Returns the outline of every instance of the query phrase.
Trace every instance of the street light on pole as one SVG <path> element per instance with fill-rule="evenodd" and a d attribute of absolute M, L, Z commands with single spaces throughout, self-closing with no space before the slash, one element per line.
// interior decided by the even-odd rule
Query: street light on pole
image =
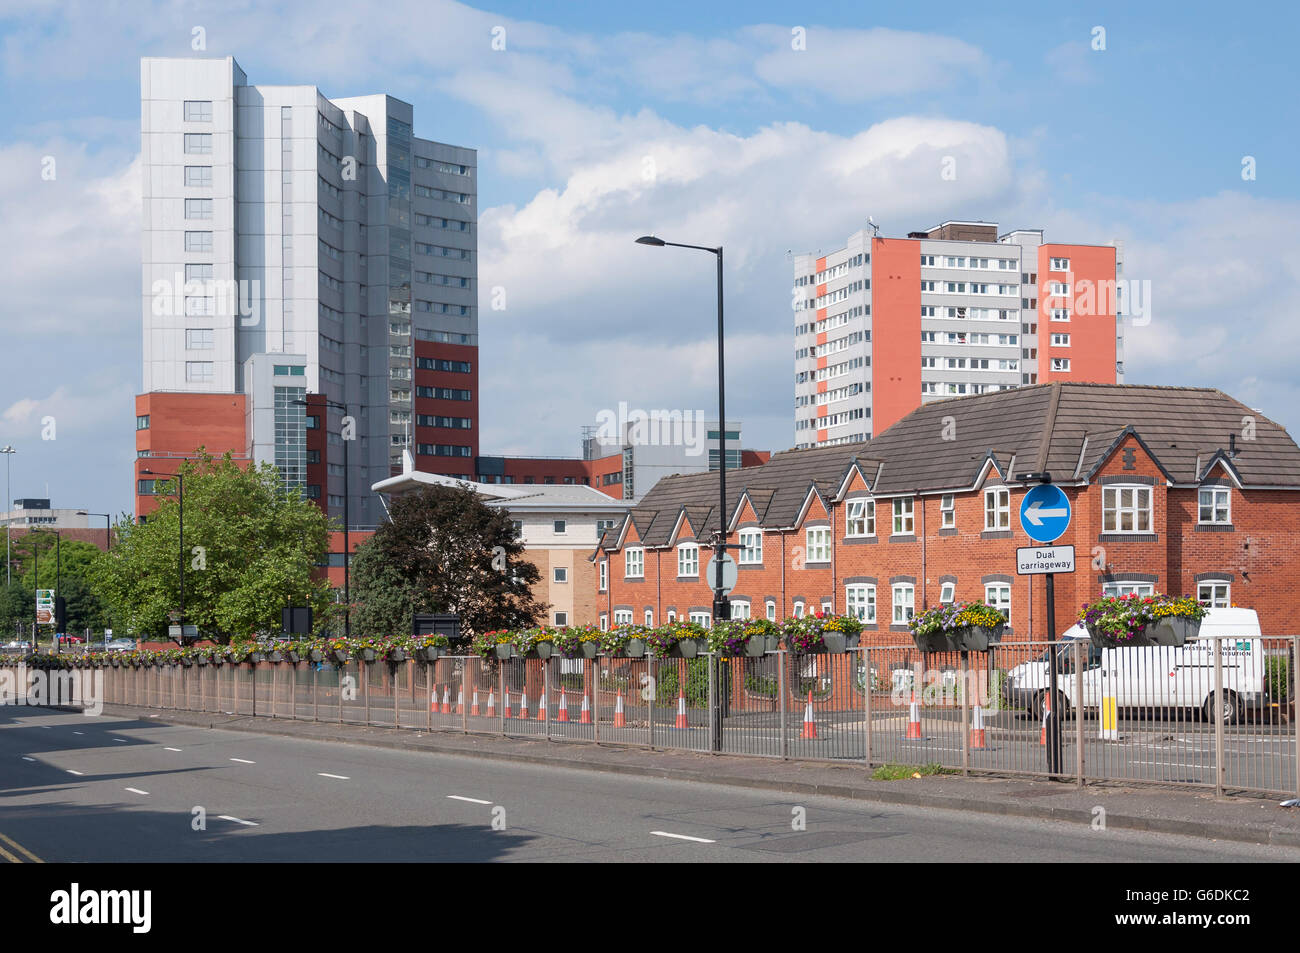
<path fill-rule="evenodd" d="M 181 628 L 180 644 L 184 644 L 185 635 L 184 624 L 185 590 L 183 523 L 184 491 L 183 486 L 183 475 L 179 473 L 162 473 L 146 468 L 141 470 L 142 474 L 175 478 L 178 482 L 179 491 L 178 495 L 179 513 L 178 558 L 180 597 L 180 605 L 179 609 L 180 617 L 178 621 Z"/>
<path fill-rule="evenodd" d="M 10 482 L 10 463 L 11 457 L 17 450 L 11 445 L 7 445 L 0 449 L 0 453 L 6 454 L 6 496 L 5 505 L 7 514 L 12 504 Z M 11 558 L 10 527 L 10 520 L 6 516 L 6 585 L 11 585 L 11 573 L 10 564 Z"/>
<path fill-rule="evenodd" d="M 727 545 L 726 447 L 727 425 L 725 410 L 723 263 L 723 248 L 670 242 L 650 235 L 637 238 L 636 243 L 653 247 L 679 247 L 705 251 L 715 255 L 717 282 L 717 331 L 719 430 L 718 444 L 719 482 L 718 529 L 714 538 L 714 559 L 715 569 L 713 610 L 712 617 L 715 624 L 730 618 L 730 605 L 724 582 L 724 567 Z M 729 695 L 729 687 L 722 687 L 715 695 L 714 709 L 711 715 L 713 727 L 712 750 L 721 750 L 724 699 Z M 728 671 L 723 667 L 720 672 Z"/>
<path fill-rule="evenodd" d="M 349 440 L 347 434 L 341 434 L 344 454 L 344 511 L 343 515 L 344 533 L 345 637 L 350 637 L 350 520 L 349 516 L 350 492 Z M 326 398 L 321 395 L 313 395 L 326 405 L 342 411 L 345 416 L 350 416 L 348 406 L 343 403 Z M 298 399 L 293 402 L 305 407 L 310 405 L 305 399 Z M 327 567 L 329 555 L 327 551 Z"/>
<path fill-rule="evenodd" d="M 78 511 L 77 515 L 84 515 L 98 517 L 104 517 L 106 520 L 106 549 L 111 551 L 111 531 L 112 527 L 111 522 L 112 516 L 107 513 L 92 513 L 85 511 Z"/>

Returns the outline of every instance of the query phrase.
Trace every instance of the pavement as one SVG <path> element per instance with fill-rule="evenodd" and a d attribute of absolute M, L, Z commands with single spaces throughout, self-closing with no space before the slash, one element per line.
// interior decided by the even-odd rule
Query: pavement
<path fill-rule="evenodd" d="M 842 798 L 873 803 L 1078 824 L 1094 829 L 1103 810 L 1106 829 L 1178 835 L 1249 844 L 1300 847 L 1300 808 L 1282 808 L 1277 801 L 1253 797 L 1217 797 L 1202 791 L 1090 783 L 1082 789 L 1072 782 L 1006 777 L 939 775 L 895 781 L 876 781 L 860 766 L 661 750 L 465 734 L 453 731 L 420 732 L 411 730 L 148 709 L 105 705 L 105 715 L 135 720 L 138 724 L 188 726 L 412 752 L 481 759 L 626 776 L 708 784 L 790 795 Z"/>

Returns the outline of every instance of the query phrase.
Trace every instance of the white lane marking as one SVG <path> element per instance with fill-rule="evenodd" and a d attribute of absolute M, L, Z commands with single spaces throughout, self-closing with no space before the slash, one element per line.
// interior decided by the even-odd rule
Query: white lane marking
<path fill-rule="evenodd" d="M 247 826 L 259 826 L 257 822 L 253 822 L 226 815 L 218 815 L 219 819 L 223 819 Z"/>
<path fill-rule="evenodd" d="M 80 731 L 74 731 L 73 734 L 78 735 L 83 735 L 84 733 Z"/>
<path fill-rule="evenodd" d="M 72 769 L 68 769 L 67 773 L 78 776 L 83 776 L 81 772 Z"/>
<path fill-rule="evenodd" d="M 449 795 L 446 798 L 478 804 L 489 805 L 493 803 L 492 801 L 463 796 Z"/>
<path fill-rule="evenodd" d="M 36 759 L 26 756 L 22 756 L 22 759 L 29 762 L 34 762 L 35 760 Z"/>
<path fill-rule="evenodd" d="M 128 739 L 118 738 L 113 738 L 113 741 L 120 743 L 128 743 Z"/>
<path fill-rule="evenodd" d="M 165 750 L 175 752 L 181 752 L 182 749 L 171 747 L 165 747 L 164 751 Z"/>
<path fill-rule="evenodd" d="M 652 835 L 708 844 L 716 843 L 716 841 L 692 836 L 660 831 L 650 831 Z"/>
<path fill-rule="evenodd" d="M 325 773 L 321 772 L 323 773 L 318 773 L 318 776 L 330 778 L 335 779 L 346 780 L 351 779 L 347 776 L 342 776 L 334 774 Z"/>
<path fill-rule="evenodd" d="M 51 729 L 52 727 L 53 726 L 43 725 L 43 724 L 39 726 L 44 729 Z"/>
<path fill-rule="evenodd" d="M 133 793 L 141 795 L 148 796 L 149 792 L 145 791 L 132 787 L 127 787 L 123 790 Z"/>
<path fill-rule="evenodd" d="M 229 761 L 247 764 L 255 764 L 256 762 L 248 760 L 237 758 L 229 758 Z"/>

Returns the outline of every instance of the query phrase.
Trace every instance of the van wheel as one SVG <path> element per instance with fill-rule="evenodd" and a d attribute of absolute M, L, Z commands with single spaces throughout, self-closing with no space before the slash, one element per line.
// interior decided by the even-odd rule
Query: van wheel
<path fill-rule="evenodd" d="M 1031 719 L 1036 722 L 1042 722 L 1044 715 L 1044 704 L 1045 692 L 1038 692 L 1032 697 L 1027 711 Z"/>
<path fill-rule="evenodd" d="M 1233 692 L 1225 690 L 1223 703 L 1222 720 L 1225 725 L 1235 725 L 1243 719 L 1243 712 L 1241 702 Z M 1214 694 L 1212 692 L 1207 698 L 1203 710 L 1203 714 L 1206 721 L 1214 721 L 1217 706 Z"/>

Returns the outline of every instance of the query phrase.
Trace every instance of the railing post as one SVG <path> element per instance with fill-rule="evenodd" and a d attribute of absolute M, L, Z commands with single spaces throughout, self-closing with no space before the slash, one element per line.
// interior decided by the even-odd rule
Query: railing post
<path fill-rule="evenodd" d="M 251 692 L 252 700 L 251 704 L 252 716 L 256 718 L 257 712 L 256 708 L 257 698 L 257 677 L 258 663 L 254 662 L 250 662 L 249 673 L 250 671 Z"/>
<path fill-rule="evenodd" d="M 506 661 L 498 659 L 497 664 L 499 679 L 499 690 L 497 702 L 498 716 L 500 724 L 500 731 L 504 738 L 506 732 L 505 727 L 506 691 Z"/>
<path fill-rule="evenodd" d="M 394 713 L 394 728 L 400 728 L 400 714 L 398 684 L 398 666 L 390 663 L 392 675 L 393 709 Z M 404 661 L 403 665 L 407 664 Z"/>
<path fill-rule="evenodd" d="M 654 709 L 657 702 L 658 685 L 656 679 L 657 671 L 652 660 L 656 657 L 648 649 L 644 656 L 647 669 L 647 679 L 645 687 L 649 690 L 647 694 L 649 741 L 649 748 L 654 751 Z"/>
<path fill-rule="evenodd" d="M 543 674 L 543 702 L 545 706 L 545 737 L 549 741 L 551 737 L 551 713 L 549 689 L 550 658 L 542 660 Z"/>
<path fill-rule="evenodd" d="M 1226 710 L 1223 703 L 1222 660 L 1222 637 L 1212 636 L 1214 640 L 1214 671 L 1215 687 L 1213 711 L 1215 718 L 1215 797 L 1223 797 L 1226 768 L 1224 761 L 1224 715 Z"/>
<path fill-rule="evenodd" d="M 1084 725 L 1086 706 L 1083 690 L 1084 644 L 1083 640 L 1075 640 L 1072 648 L 1074 665 L 1076 702 L 1075 706 L 1076 732 L 1076 764 L 1077 786 L 1081 788 L 1085 786 L 1084 771 Z"/>
<path fill-rule="evenodd" d="M 471 696 L 469 688 L 469 676 L 471 660 L 469 656 L 462 656 L 460 663 L 461 671 L 459 695 L 462 718 L 462 727 L 463 733 L 468 734 L 468 715 L 471 705 Z"/>
<path fill-rule="evenodd" d="M 369 663 L 362 659 L 359 662 L 359 673 L 363 684 L 364 702 L 364 724 L 369 726 L 370 722 L 370 704 L 368 688 L 369 682 Z"/>
<path fill-rule="evenodd" d="M 1285 704 L 1289 704 L 1292 714 L 1288 721 L 1291 727 L 1295 746 L 1293 768 L 1296 797 L 1300 797 L 1300 727 L 1296 723 L 1294 715 L 1297 708 L 1297 688 L 1300 684 L 1295 668 L 1300 654 L 1300 636 L 1292 636 L 1290 657 L 1288 658 L 1286 683 L 1279 685 L 1279 691 L 1286 690 L 1287 694 Z"/>
<path fill-rule="evenodd" d="M 318 721 L 318 685 L 319 669 L 316 663 L 312 663 L 312 682 L 313 722 Z"/>
<path fill-rule="evenodd" d="M 969 701 L 967 693 L 969 682 L 968 676 L 969 666 L 969 652 L 964 650 L 960 652 L 960 673 L 959 686 L 961 694 L 961 724 L 960 733 L 962 744 L 962 776 L 969 776 L 970 747 L 969 726 Z"/>
<path fill-rule="evenodd" d="M 715 711 L 719 710 L 715 706 L 715 664 L 717 657 L 713 652 L 706 654 L 707 663 L 707 697 L 708 727 L 707 736 L 710 753 L 717 753 L 720 749 L 720 740 L 717 736 L 717 730 L 718 726 L 715 721 Z"/>
<path fill-rule="evenodd" d="M 865 742 L 865 766 L 870 769 L 872 762 L 872 690 L 873 692 L 871 661 L 871 649 L 863 646 L 861 650 L 864 669 L 864 708 Z"/>
<path fill-rule="evenodd" d="M 777 653 L 778 669 L 779 725 L 779 754 L 782 759 L 786 759 L 788 755 L 786 686 L 787 680 L 786 662 L 788 657 L 785 649 L 779 649 Z"/>

